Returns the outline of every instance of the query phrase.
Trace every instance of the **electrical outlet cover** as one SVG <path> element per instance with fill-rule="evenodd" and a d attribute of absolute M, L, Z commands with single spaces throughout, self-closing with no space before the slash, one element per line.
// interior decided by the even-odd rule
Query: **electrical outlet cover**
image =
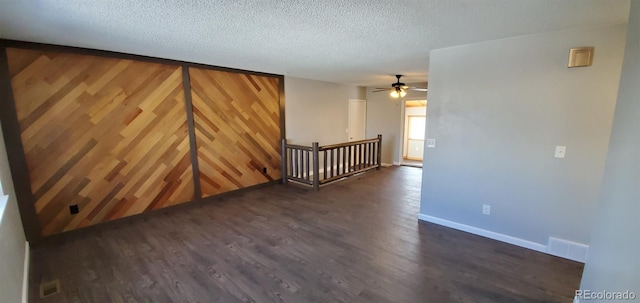
<path fill-rule="evenodd" d="M 487 204 L 483 205 L 483 207 L 482 211 L 484 215 L 490 215 L 490 205 L 485 205 Z"/>

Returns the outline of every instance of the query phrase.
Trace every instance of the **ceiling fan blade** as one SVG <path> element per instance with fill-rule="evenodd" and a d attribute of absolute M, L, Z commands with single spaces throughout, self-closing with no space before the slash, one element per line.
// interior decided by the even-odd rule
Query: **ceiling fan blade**
<path fill-rule="evenodd" d="M 411 87 L 413 88 L 408 88 L 408 90 L 419 91 L 427 92 L 429 90 L 426 88 L 415 88 Z"/>
<path fill-rule="evenodd" d="M 389 91 L 389 89 L 379 89 L 372 91 L 373 92 L 378 92 Z"/>

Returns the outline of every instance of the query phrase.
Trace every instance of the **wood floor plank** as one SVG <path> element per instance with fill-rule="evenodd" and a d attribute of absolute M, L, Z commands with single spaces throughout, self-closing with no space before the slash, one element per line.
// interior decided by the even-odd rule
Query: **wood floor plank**
<path fill-rule="evenodd" d="M 420 200 L 421 168 L 393 167 L 367 173 L 324 187 L 318 192 L 293 185 L 271 185 L 259 189 L 226 195 L 209 201 L 130 220 L 97 227 L 93 230 L 69 236 L 65 239 L 35 247 L 32 256 L 31 294 L 42 280 L 60 278 L 62 293 L 41 300 L 36 296 L 30 296 L 32 302 L 570 302 L 580 280 L 582 264 L 417 220 Z"/>

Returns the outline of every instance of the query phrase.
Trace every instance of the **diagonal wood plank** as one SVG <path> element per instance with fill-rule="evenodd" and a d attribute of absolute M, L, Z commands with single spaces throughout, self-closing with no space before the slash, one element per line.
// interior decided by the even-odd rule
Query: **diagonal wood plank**
<path fill-rule="evenodd" d="M 194 190 L 181 71 L 180 67 L 128 60 L 8 48 L 7 53 L 14 97 L 33 194 L 36 199 L 36 211 L 42 227 L 42 235 L 49 235 L 193 200 Z M 80 212 L 74 216 L 69 213 L 69 205 L 78 204 Z"/>
<path fill-rule="evenodd" d="M 280 175 L 280 141 L 278 79 L 276 78 L 195 68 L 190 68 L 191 89 L 201 188 L 204 197 L 213 195 L 278 179 Z M 267 172 L 262 172 L 265 167 Z"/>

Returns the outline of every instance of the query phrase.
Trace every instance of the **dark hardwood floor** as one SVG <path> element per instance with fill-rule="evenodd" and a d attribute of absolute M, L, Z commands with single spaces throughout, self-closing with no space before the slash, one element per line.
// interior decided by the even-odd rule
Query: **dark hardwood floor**
<path fill-rule="evenodd" d="M 74 234 L 56 243 L 40 244 L 32 250 L 30 302 L 571 302 L 583 269 L 581 264 L 417 220 L 419 208 L 421 169 L 409 167 L 393 167 L 371 172 L 323 188 L 316 192 L 294 185 L 274 185 L 176 209 L 163 210 L 146 217 L 101 226 L 87 232 Z M 38 286 L 42 281 L 60 279 L 61 293 L 39 299 Z"/>

